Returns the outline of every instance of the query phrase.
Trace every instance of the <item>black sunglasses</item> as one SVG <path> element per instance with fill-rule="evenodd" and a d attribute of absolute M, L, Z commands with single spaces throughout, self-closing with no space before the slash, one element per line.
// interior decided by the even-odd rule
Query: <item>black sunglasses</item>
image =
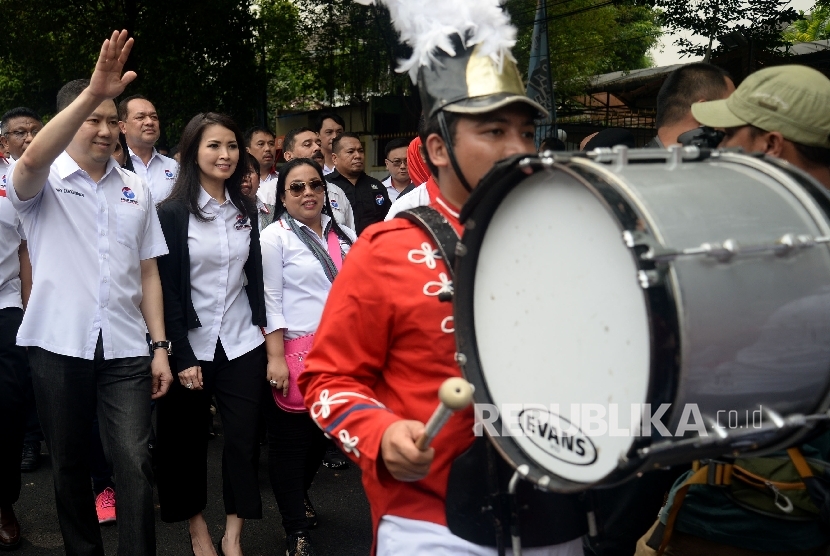
<path fill-rule="evenodd" d="M 317 179 L 306 182 L 294 182 L 289 184 L 288 188 L 293 197 L 300 197 L 304 192 L 307 185 L 311 190 L 312 192 L 318 194 L 324 191 L 324 181 Z"/>

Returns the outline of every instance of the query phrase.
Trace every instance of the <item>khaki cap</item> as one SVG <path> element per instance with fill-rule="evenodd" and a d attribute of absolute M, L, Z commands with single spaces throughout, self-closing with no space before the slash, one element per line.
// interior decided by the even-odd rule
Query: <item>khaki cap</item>
<path fill-rule="evenodd" d="M 703 125 L 711 127 L 726 128 L 753 125 L 766 131 L 778 131 L 788 140 L 808 146 L 830 148 L 830 80 L 821 73 L 809 67 L 797 65 L 784 65 L 762 69 L 748 76 L 728 99 L 692 104 L 691 111 L 695 119 Z"/>

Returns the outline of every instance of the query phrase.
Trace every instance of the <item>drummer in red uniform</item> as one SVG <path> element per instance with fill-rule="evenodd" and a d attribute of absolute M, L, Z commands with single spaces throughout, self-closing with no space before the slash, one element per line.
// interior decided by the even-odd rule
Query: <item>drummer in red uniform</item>
<path fill-rule="evenodd" d="M 313 419 L 362 469 L 364 487 L 371 505 L 376 555 L 443 554 L 495 555 L 498 535 L 509 542 L 509 533 L 494 526 L 494 517 L 506 523 L 504 514 L 482 512 L 482 507 L 500 505 L 487 497 L 497 482 L 503 489 L 512 472 L 473 431 L 473 408 L 454 414 L 425 452 L 414 445 L 437 404 L 437 391 L 445 379 L 462 375 L 454 358 L 455 346 L 452 305 L 440 299 L 453 288 L 447 269 L 429 236 L 412 222 L 397 218 L 368 227 L 355 246 L 331 290 L 300 385 Z M 426 119 L 422 139 L 433 178 L 428 180 L 429 206 L 442 215 L 460 236 L 459 209 L 496 161 L 512 155 L 535 152 L 534 119 L 545 109 L 526 97 L 518 71 L 507 50 L 501 69 L 491 56 L 482 56 L 473 44 L 464 48 L 455 36 L 456 55 L 437 54 L 438 63 L 418 68 L 418 82 Z M 522 526 L 524 547 L 524 555 L 581 555 L 586 520 L 573 497 L 541 493 L 527 487 Z M 475 67 L 478 77 L 472 91 L 465 76 Z M 488 476 L 488 462 L 500 471 Z M 530 526 L 534 519 L 543 525 Z"/>

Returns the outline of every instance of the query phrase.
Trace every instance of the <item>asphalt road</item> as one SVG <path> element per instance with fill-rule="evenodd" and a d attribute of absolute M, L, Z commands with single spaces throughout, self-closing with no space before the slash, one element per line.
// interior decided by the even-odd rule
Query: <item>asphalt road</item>
<path fill-rule="evenodd" d="M 333 556 L 368 555 L 371 545 L 371 522 L 368 503 L 362 489 L 359 469 L 352 464 L 347 470 L 335 471 L 322 466 L 310 491 L 310 497 L 317 510 L 320 523 L 317 529 L 311 531 L 311 538 L 318 556 Z M 50 461 L 47 455 L 40 469 L 23 475 L 23 489 L 15 510 L 22 527 L 23 542 L 20 549 L 10 553 L 28 556 L 56 556 L 65 554 L 55 507 Z M 273 556 L 285 554 L 285 542 L 280 517 L 267 474 L 267 450 L 263 449 L 260 459 L 259 477 L 263 503 L 264 519 L 246 521 L 241 544 L 246 556 Z M 223 443 L 221 427 L 216 426 L 217 436 L 209 445 L 209 500 L 205 516 L 215 542 L 223 535 L 224 516 L 221 492 L 221 454 Z M 162 522 L 156 512 L 156 527 L 158 556 L 186 556 L 191 554 L 186 523 L 168 524 Z M 114 556 L 117 552 L 118 524 L 101 527 L 106 554 Z"/>

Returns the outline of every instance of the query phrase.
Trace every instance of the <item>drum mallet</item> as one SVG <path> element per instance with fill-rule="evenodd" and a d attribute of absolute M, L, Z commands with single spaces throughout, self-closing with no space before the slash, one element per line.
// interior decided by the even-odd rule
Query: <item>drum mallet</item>
<path fill-rule="evenodd" d="M 424 433 L 416 442 L 416 447 L 420 450 L 426 450 L 454 412 L 464 409 L 471 403 L 474 390 L 473 386 L 462 378 L 456 377 L 445 380 L 439 389 L 438 395 L 440 402 L 433 413 L 426 425 Z"/>

